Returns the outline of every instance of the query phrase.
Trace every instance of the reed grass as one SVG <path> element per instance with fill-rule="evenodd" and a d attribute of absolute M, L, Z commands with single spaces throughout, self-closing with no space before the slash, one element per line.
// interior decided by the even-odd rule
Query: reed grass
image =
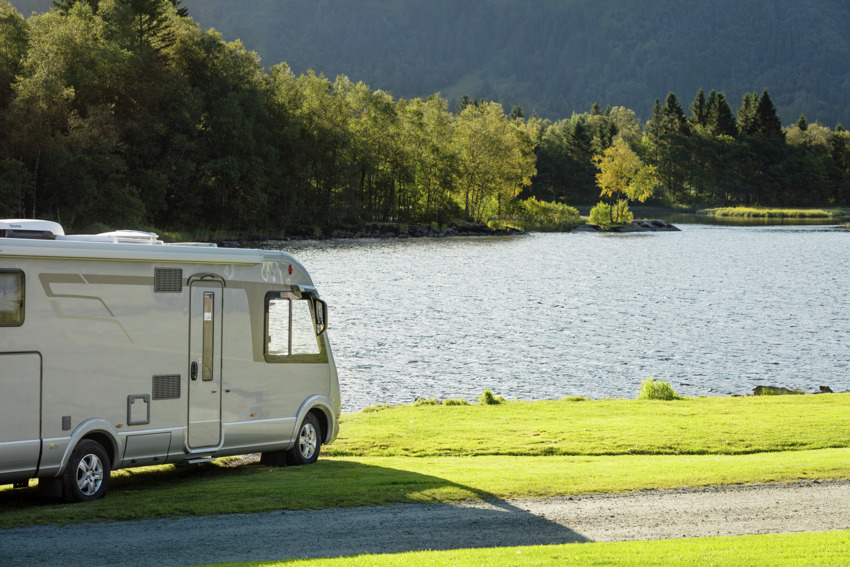
<path fill-rule="evenodd" d="M 717 217 L 762 218 L 816 219 L 824 219 L 839 218 L 843 216 L 843 211 L 839 209 L 783 209 L 752 207 L 727 207 L 723 208 L 714 208 L 698 210 L 696 214 Z"/>

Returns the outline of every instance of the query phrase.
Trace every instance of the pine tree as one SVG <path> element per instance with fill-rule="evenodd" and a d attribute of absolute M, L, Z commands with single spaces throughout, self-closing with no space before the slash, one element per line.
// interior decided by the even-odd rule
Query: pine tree
<path fill-rule="evenodd" d="M 717 100 L 718 94 L 713 88 L 708 95 L 706 103 L 709 114 L 710 115 L 712 108 L 717 104 Z"/>
<path fill-rule="evenodd" d="M 183 5 L 183 0 L 170 0 L 172 4 L 176 10 L 178 17 L 188 17 L 188 8 Z"/>
<path fill-rule="evenodd" d="M 660 103 L 660 100 L 656 98 L 654 103 L 650 120 L 647 126 L 647 132 L 651 137 L 656 138 L 660 136 L 662 130 L 663 112 L 663 108 Z"/>
<path fill-rule="evenodd" d="M 692 120 L 694 124 L 703 127 L 707 127 L 710 105 L 706 98 L 704 90 L 701 87 L 696 94 L 694 101 L 691 103 L 690 108 L 692 115 Z"/>
<path fill-rule="evenodd" d="M 808 128 L 808 124 L 807 119 L 806 119 L 804 114 L 801 114 L 796 124 L 798 129 L 802 131 L 806 131 Z"/>
<path fill-rule="evenodd" d="M 725 94 L 712 92 L 709 98 L 712 102 L 709 109 L 709 114 L 708 125 L 711 132 L 716 136 L 725 135 L 733 137 L 737 136 L 738 130 L 735 119 L 726 98 Z"/>
<path fill-rule="evenodd" d="M 779 137 L 784 138 L 781 122 L 767 90 L 764 90 L 758 101 L 756 109 L 756 120 L 757 132 L 763 136 L 768 137 Z"/>
<path fill-rule="evenodd" d="M 742 100 L 742 104 L 737 113 L 737 126 L 741 134 L 746 135 L 754 135 L 758 130 L 757 116 L 758 96 L 754 93 L 744 93 Z"/>
<path fill-rule="evenodd" d="M 670 92 L 665 100 L 664 113 L 666 121 L 666 127 L 669 131 L 684 135 L 688 135 L 690 131 L 689 125 L 683 109 L 675 93 Z"/>
<path fill-rule="evenodd" d="M 457 102 L 455 106 L 455 113 L 459 114 L 467 107 L 473 104 L 472 99 L 465 93 Z"/>

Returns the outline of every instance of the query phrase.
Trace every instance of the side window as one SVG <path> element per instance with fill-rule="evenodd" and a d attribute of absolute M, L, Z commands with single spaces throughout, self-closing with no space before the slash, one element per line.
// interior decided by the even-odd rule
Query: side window
<path fill-rule="evenodd" d="M 291 294 L 284 292 L 270 292 L 265 296 L 266 334 L 265 357 L 268 362 L 301 361 L 318 360 L 316 356 L 322 353 L 314 325 L 314 318 L 312 313 L 309 299 L 300 299 Z M 305 359 L 304 355 L 310 358 Z"/>
<path fill-rule="evenodd" d="M 203 358 L 202 381 L 213 381 L 214 347 L 214 298 L 215 294 L 212 292 L 204 292 L 203 301 L 203 329 L 202 333 L 203 347 Z"/>
<path fill-rule="evenodd" d="M 289 340 L 290 316 L 290 300 L 286 298 L 266 298 L 266 306 L 267 336 L 266 354 L 275 357 L 288 356 L 290 351 Z"/>
<path fill-rule="evenodd" d="M 24 274 L 20 271 L 9 271 L 0 270 L 0 326 L 19 326 L 23 324 L 24 318 Z"/>
<path fill-rule="evenodd" d="M 292 313 L 291 354 L 303 354 L 314 355 L 320 352 L 309 303 L 310 302 L 305 299 L 291 301 Z"/>

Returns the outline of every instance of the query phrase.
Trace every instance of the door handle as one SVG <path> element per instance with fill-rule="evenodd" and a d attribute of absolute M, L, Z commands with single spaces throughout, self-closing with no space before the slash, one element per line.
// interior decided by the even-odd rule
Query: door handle
<path fill-rule="evenodd" d="M 197 380 L 198 374 L 198 363 L 195 361 L 193 361 L 190 366 L 190 376 L 193 381 Z"/>

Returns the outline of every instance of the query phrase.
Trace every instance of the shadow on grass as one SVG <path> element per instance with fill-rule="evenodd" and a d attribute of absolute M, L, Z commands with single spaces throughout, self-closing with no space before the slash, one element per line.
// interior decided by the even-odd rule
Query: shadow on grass
<path fill-rule="evenodd" d="M 367 552 L 380 553 L 413 550 L 537 545 L 588 541 L 585 537 L 566 527 L 495 498 L 492 494 L 434 476 L 354 462 L 324 459 L 309 467 L 271 468 L 256 463 L 232 468 L 215 464 L 120 471 L 114 474 L 108 497 L 92 503 L 66 504 L 39 498 L 36 488 L 0 491 L 0 520 L 5 544 L 17 546 L 6 557 L 26 558 L 27 564 L 50 562 L 46 539 L 61 537 L 65 558 L 80 557 L 81 564 L 108 560 L 115 549 L 98 544 L 119 537 L 123 554 L 144 553 L 150 561 L 151 545 L 171 564 L 192 564 L 294 557 L 325 557 Z M 186 533 L 204 534 L 204 541 L 186 547 Z M 117 524 L 109 520 L 138 520 Z M 437 499 L 463 503 L 443 504 Z"/>

